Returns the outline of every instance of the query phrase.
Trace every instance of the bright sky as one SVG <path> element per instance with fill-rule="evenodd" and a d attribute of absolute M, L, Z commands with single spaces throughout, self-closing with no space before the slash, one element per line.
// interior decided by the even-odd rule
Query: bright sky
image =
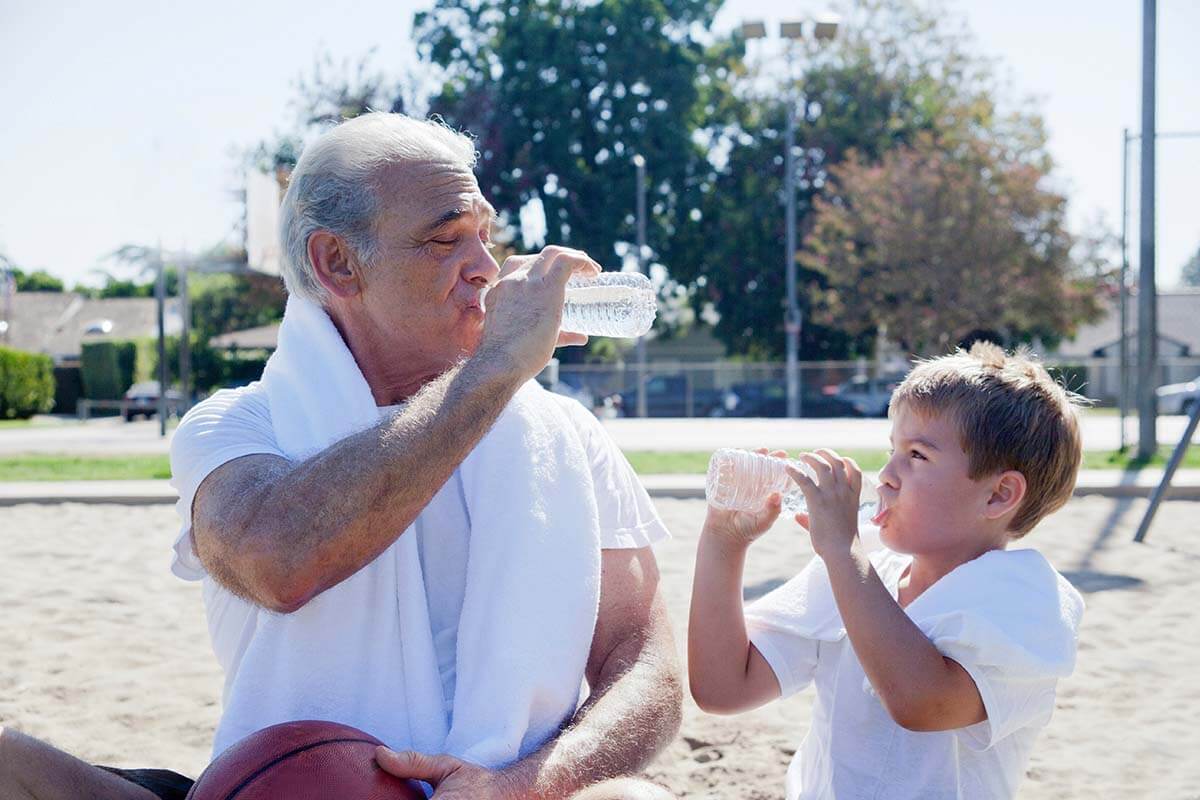
<path fill-rule="evenodd" d="M 376 46 L 376 65 L 393 75 L 416 60 L 409 36 L 412 12 L 429 1 L 220 0 L 192 3 L 0 0 L 0 107 L 7 110 L 0 131 L 0 248 L 25 269 L 44 268 L 70 282 L 96 282 L 92 269 L 121 244 L 162 242 L 167 248 L 203 248 L 227 237 L 240 211 L 230 192 L 239 188 L 233 152 L 290 127 L 293 84 L 322 51 L 351 61 Z M 1133 0 L 947 0 L 950 7 L 965 16 L 984 53 L 1001 58 L 1016 94 L 1039 96 L 1076 227 L 1101 212 L 1115 231 L 1119 228 L 1121 130 L 1139 128 L 1141 3 Z M 1200 140 L 1160 141 L 1158 153 L 1158 285 L 1174 284 L 1184 261 L 1200 246 Z M 1200 1 L 1159 0 L 1159 131 L 1200 131 L 1200 55 L 1194 36 L 1200 29 Z M 725 31 L 747 18 L 779 19 L 781 10 L 820 11 L 820 5 L 763 0 L 728 0 L 718 24 Z M 1136 172 L 1131 177 L 1131 258 L 1136 261 Z"/>

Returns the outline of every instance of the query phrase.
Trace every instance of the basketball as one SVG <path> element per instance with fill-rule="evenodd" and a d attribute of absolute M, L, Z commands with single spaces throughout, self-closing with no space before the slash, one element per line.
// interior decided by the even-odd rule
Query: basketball
<path fill-rule="evenodd" d="M 380 768 L 374 758 L 375 748 L 383 743 L 374 737 L 353 727 L 326 721 L 295 721 L 271 726 L 246 737 L 223 753 L 205 769 L 187 796 L 187 800 L 341 800 L 424 800 L 425 796 L 418 783 L 397 778 Z"/>

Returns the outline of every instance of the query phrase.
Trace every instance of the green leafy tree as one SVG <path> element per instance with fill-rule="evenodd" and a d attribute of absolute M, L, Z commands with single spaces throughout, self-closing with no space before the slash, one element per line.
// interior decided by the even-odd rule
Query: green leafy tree
<path fill-rule="evenodd" d="M 1181 275 L 1181 284 L 1185 286 L 1200 287 L 1200 249 L 1199 247 L 1194 255 L 1184 264 Z"/>
<path fill-rule="evenodd" d="M 1010 342 L 1040 339 L 1052 345 L 1082 322 L 1097 318 L 1102 278 L 1071 255 L 1078 242 L 1065 227 L 1066 200 L 1043 187 L 1044 174 L 1036 167 L 982 139 L 950 146 L 932 134 L 922 134 L 912 145 L 891 150 L 876 164 L 852 154 L 833 171 L 835 190 L 816 202 L 815 224 L 803 257 L 807 266 L 823 275 L 826 287 L 820 291 L 819 313 L 853 333 L 886 325 L 889 335 L 916 353 L 931 354 L 944 352 L 976 329 L 1002 331 Z"/>
<path fill-rule="evenodd" d="M 430 109 L 452 125 L 475 134 L 481 157 L 477 172 L 483 191 L 510 222 L 527 202 L 539 199 L 546 215 L 548 241 L 586 250 L 609 267 L 635 238 L 635 154 L 642 154 L 648 165 L 649 246 L 664 263 L 671 252 L 670 239 L 695 200 L 687 196 L 698 189 L 691 175 L 703 159 L 693 133 L 723 66 L 703 40 L 721 3 L 717 0 L 609 0 L 587 3 L 571 0 L 438 0 L 431 11 L 416 15 L 414 29 L 423 56 L 442 70 L 443 86 L 430 100 Z"/>
<path fill-rule="evenodd" d="M 671 259 L 672 275 L 695 284 L 694 304 L 712 302 L 721 316 L 714 332 L 735 352 L 779 358 L 784 351 L 785 265 L 784 131 L 787 97 L 796 97 L 796 204 L 800 241 L 813 230 L 818 199 L 829 196 L 833 170 L 852 155 L 859 163 L 872 164 L 930 134 L 951 151 L 981 140 L 997 150 L 1019 152 L 1021 161 L 1044 175 L 1051 170 L 1040 119 L 1025 106 L 1004 115 L 996 109 L 1001 91 L 988 63 L 976 57 L 970 39 L 949 15 L 902 0 L 860 0 L 845 8 L 837 41 L 824 46 L 810 41 L 795 47 L 795 64 L 803 70 L 794 81 L 765 82 L 753 52 L 732 62 L 733 93 L 724 106 L 713 109 L 706 122 L 712 157 L 701 180 L 701 200 L 677 235 L 680 255 Z M 801 259 L 798 278 L 805 321 L 801 344 L 801 358 L 828 358 L 873 352 L 875 325 L 847 325 L 817 303 L 829 289 L 830 274 Z M 768 66 L 782 71 L 784 60 L 777 56 Z"/>
<path fill-rule="evenodd" d="M 64 283 L 46 271 L 41 269 L 28 273 L 19 268 L 5 255 L 0 252 L 0 273 L 8 272 L 12 277 L 17 292 L 64 292 Z M 4 278 L 1 273 L 0 278 Z"/>

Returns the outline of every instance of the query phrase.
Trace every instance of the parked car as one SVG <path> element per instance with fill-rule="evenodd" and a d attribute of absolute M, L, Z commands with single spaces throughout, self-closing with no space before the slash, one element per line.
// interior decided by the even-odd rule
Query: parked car
<path fill-rule="evenodd" d="M 148 419 L 154 416 L 158 410 L 160 390 L 158 381 L 146 381 L 133 384 L 125 393 L 124 398 L 123 415 L 126 422 L 131 422 L 137 415 L 143 415 Z M 183 400 L 182 392 L 172 389 L 167 389 L 166 398 L 170 407 L 178 408 L 182 406 Z"/>
<path fill-rule="evenodd" d="M 725 390 L 692 388 L 689 409 L 688 382 L 685 375 L 654 375 L 646 380 L 646 395 L 647 417 L 704 417 L 713 416 L 726 401 Z M 636 384 L 608 398 L 621 416 L 637 416 L 638 394 Z"/>
<path fill-rule="evenodd" d="M 826 394 L 837 396 L 850 403 L 864 416 L 875 417 L 886 417 L 892 394 L 902 381 L 904 376 L 894 376 L 870 378 L 866 376 L 855 376 L 835 387 L 827 387 Z"/>
<path fill-rule="evenodd" d="M 785 381 L 766 381 L 759 382 L 735 384 L 729 388 L 726 402 L 714 415 L 733 417 L 787 417 L 787 391 Z M 807 418 L 850 417 L 862 417 L 862 413 L 855 405 L 844 399 L 833 395 L 818 393 L 801 393 L 801 416 Z"/>
<path fill-rule="evenodd" d="M 1161 386 L 1156 391 L 1159 414 L 1179 414 L 1188 415 L 1200 401 L 1200 376 L 1191 382 Z"/>

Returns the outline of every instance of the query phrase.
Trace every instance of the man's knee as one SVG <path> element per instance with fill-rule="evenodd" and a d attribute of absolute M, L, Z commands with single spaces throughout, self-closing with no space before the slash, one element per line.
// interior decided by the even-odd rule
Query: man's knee
<path fill-rule="evenodd" d="M 573 796 L 570 800 L 675 800 L 672 794 L 665 789 L 647 781 L 633 778 L 618 778 L 594 785 Z"/>

